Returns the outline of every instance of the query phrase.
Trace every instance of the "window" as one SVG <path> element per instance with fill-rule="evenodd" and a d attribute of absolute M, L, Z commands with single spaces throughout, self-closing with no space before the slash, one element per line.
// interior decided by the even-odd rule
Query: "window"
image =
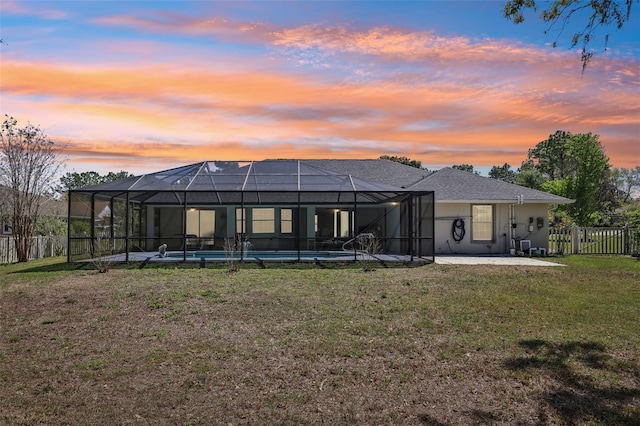
<path fill-rule="evenodd" d="M 352 225 L 354 222 L 354 212 L 346 210 L 342 211 L 338 210 L 334 210 L 334 238 L 346 238 L 350 236 L 352 231 Z"/>
<path fill-rule="evenodd" d="M 280 209 L 280 216 L 281 228 L 280 232 L 283 234 L 289 234 L 293 232 L 293 216 L 292 209 Z"/>
<path fill-rule="evenodd" d="M 189 209 L 187 212 L 187 229 L 186 233 L 189 235 L 195 235 L 199 237 L 208 238 L 213 237 L 215 230 L 215 210 L 205 210 Z"/>
<path fill-rule="evenodd" d="M 12 233 L 12 229 L 9 223 L 7 222 L 3 222 L 2 231 L 3 234 L 8 235 Z"/>
<path fill-rule="evenodd" d="M 493 205 L 472 205 L 472 236 L 471 240 L 475 242 L 485 242 L 493 240 Z"/>
<path fill-rule="evenodd" d="M 236 208 L 236 233 L 240 233 L 244 234 L 246 231 L 246 209 L 238 208 Z"/>
<path fill-rule="evenodd" d="M 252 233 L 275 233 L 275 213 L 273 208 L 254 208 L 252 211 Z"/>

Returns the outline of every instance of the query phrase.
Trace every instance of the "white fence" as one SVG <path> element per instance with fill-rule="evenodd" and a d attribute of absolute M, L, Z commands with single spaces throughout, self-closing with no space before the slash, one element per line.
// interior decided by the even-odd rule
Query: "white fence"
<path fill-rule="evenodd" d="M 559 254 L 618 254 L 639 256 L 640 252 L 640 228 L 619 227 L 615 228 L 585 227 L 568 227 L 564 228 L 551 228 L 549 231 L 549 252 Z"/>
<path fill-rule="evenodd" d="M 37 236 L 32 238 L 32 246 L 30 260 L 48 257 L 66 255 L 67 251 L 67 236 Z M 0 239 L 0 264 L 4 264 L 17 262 L 17 254 L 13 237 L 9 236 L 2 236 Z"/>

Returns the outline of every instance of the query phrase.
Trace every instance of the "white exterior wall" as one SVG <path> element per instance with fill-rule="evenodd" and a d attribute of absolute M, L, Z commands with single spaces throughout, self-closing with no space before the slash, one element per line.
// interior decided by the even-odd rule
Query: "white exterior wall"
<path fill-rule="evenodd" d="M 489 242 L 471 242 L 472 230 L 471 203 L 435 203 L 435 254 L 508 254 L 511 245 L 512 231 L 510 224 L 510 204 L 494 204 L 494 218 L 493 241 Z M 531 240 L 531 246 L 547 248 L 548 244 L 548 235 L 547 204 L 523 204 L 515 206 L 515 216 L 516 228 L 513 236 L 517 239 Z M 453 237 L 452 230 L 453 221 L 457 218 L 462 218 L 465 223 L 465 235 L 461 242 L 456 242 Z M 529 231 L 529 217 L 533 218 L 533 231 Z M 542 218 L 542 228 L 538 228 L 537 221 L 538 217 Z M 488 203 L 473 203 L 475 204 L 493 204 Z"/>

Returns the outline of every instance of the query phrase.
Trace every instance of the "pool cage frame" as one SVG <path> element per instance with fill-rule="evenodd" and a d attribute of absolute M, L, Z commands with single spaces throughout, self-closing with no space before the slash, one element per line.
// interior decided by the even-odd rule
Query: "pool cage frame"
<path fill-rule="evenodd" d="M 217 254 L 219 259 L 229 259 L 222 255 L 233 245 L 234 254 L 240 261 L 254 259 L 245 248 L 276 253 L 287 251 L 295 262 L 309 258 L 317 259 L 328 253 L 349 255 L 353 261 L 362 259 L 362 247 L 358 245 L 359 236 L 368 235 L 376 239 L 376 251 L 367 254 L 377 259 L 434 262 L 434 195 L 432 191 L 415 191 L 374 183 L 348 175 L 340 174 L 295 160 L 267 160 L 259 162 L 204 162 L 156 173 L 68 191 L 68 262 L 88 260 L 107 255 L 124 262 L 141 259 L 135 252 L 145 253 L 150 257 L 160 257 L 159 250 L 164 243 L 172 260 L 192 260 L 205 261 L 209 254 Z M 209 227 L 206 235 L 191 230 L 197 216 L 199 228 L 205 215 Z M 254 232 L 257 226 L 267 227 L 269 232 Z M 329 231 L 322 234 L 320 225 L 328 225 Z M 267 220 L 260 219 L 266 212 Z"/>

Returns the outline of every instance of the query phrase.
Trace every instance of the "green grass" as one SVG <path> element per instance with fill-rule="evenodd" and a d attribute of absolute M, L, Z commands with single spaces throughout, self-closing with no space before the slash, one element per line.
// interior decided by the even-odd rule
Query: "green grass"
<path fill-rule="evenodd" d="M 120 424 L 124 423 L 223 424 L 639 424 L 640 420 L 640 262 L 628 257 L 573 256 L 555 259 L 568 266 L 559 268 L 435 265 L 417 268 L 389 268 L 367 273 L 356 267 L 328 269 L 292 265 L 262 269 L 245 267 L 232 275 L 223 268 L 139 268 L 135 265 L 120 266 L 105 274 L 63 263 L 63 259 L 0 267 L 0 297 L 4 306 L 0 317 L 0 424 Z"/>

